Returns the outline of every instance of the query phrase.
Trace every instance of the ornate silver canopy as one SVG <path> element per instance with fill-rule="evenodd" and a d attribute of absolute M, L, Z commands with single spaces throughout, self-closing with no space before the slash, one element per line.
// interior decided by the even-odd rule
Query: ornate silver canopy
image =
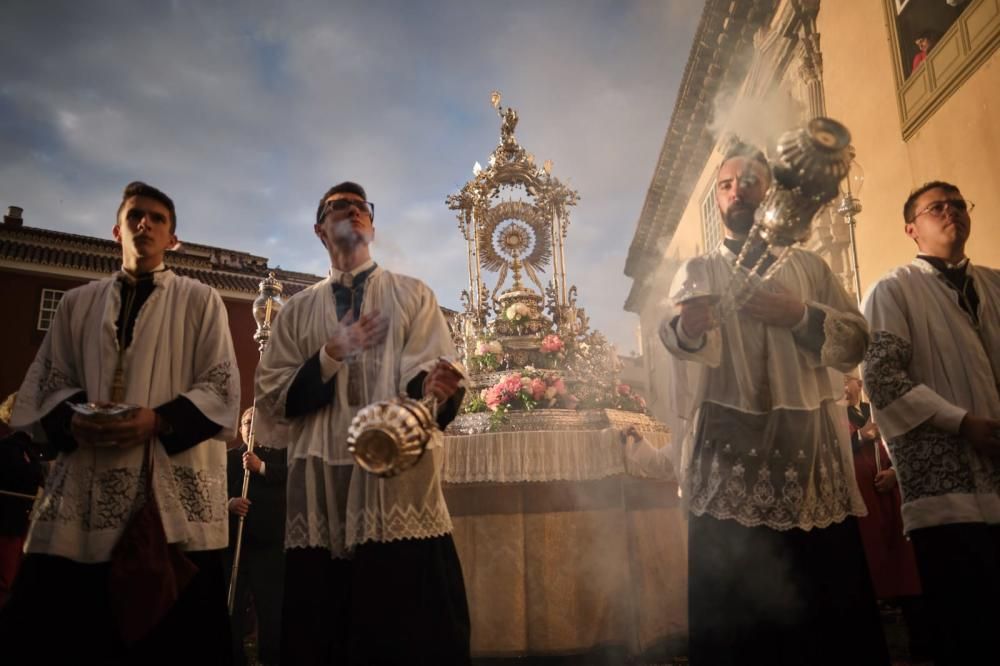
<path fill-rule="evenodd" d="M 491 95 L 491 102 L 500 119 L 500 140 L 483 168 L 477 162 L 471 179 L 456 193 L 446 199 L 447 206 L 456 212 L 468 253 L 468 288 L 462 291 L 461 337 L 468 343 L 487 333 L 492 337 L 536 336 L 555 328 L 559 331 L 579 330 L 581 313 L 575 306 L 575 288 L 567 285 L 564 244 L 569 224 L 568 208 L 578 203 L 579 195 L 552 175 L 552 161 L 546 160 L 542 166 L 516 140 L 515 131 L 519 118 L 515 109 L 501 106 L 501 94 L 495 90 Z M 515 304 L 524 314 L 515 325 L 504 314 Z M 550 311 L 551 320 L 542 314 L 543 305 Z M 546 284 L 542 281 L 545 274 L 550 276 Z M 486 277 L 488 272 L 496 274 L 495 278 Z"/>

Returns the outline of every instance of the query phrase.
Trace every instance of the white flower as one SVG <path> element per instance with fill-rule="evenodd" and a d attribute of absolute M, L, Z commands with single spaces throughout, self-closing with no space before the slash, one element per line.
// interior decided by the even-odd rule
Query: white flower
<path fill-rule="evenodd" d="M 514 303 L 506 308 L 505 312 L 504 312 L 507 319 L 513 321 L 518 321 L 523 318 L 529 316 L 531 312 L 529 307 L 523 303 Z"/>
<path fill-rule="evenodd" d="M 487 354 L 491 354 L 498 355 L 503 353 L 503 348 L 501 342 L 494 340 L 478 340 L 475 347 L 475 356 L 483 356 Z"/>

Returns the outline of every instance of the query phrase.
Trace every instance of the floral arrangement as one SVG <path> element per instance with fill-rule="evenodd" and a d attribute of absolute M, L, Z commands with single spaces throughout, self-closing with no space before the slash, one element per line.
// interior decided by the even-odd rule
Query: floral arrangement
<path fill-rule="evenodd" d="M 553 368 L 557 367 L 559 361 L 564 361 L 567 356 L 566 345 L 561 337 L 555 334 L 548 334 L 542 340 L 539 348 L 546 363 L 549 367 Z"/>
<path fill-rule="evenodd" d="M 490 412 L 490 429 L 495 430 L 505 421 L 509 412 L 513 410 L 530 410 L 538 408 L 579 409 L 610 408 L 642 413 L 647 413 L 646 401 L 627 384 L 615 382 L 609 385 L 580 383 L 576 389 L 578 393 L 570 392 L 562 376 L 549 372 L 541 372 L 529 365 L 521 372 L 513 372 L 505 375 L 498 381 L 470 398 L 464 408 L 465 413 Z"/>
<path fill-rule="evenodd" d="M 565 346 L 562 338 L 555 334 L 548 334 L 543 339 L 540 348 L 543 353 L 557 353 L 562 351 Z"/>
<path fill-rule="evenodd" d="M 519 322 L 529 317 L 531 313 L 530 308 L 524 303 L 514 303 L 507 307 L 504 312 L 504 315 L 506 319 L 512 322 Z"/>
<path fill-rule="evenodd" d="M 619 383 L 616 388 L 614 396 L 612 400 L 614 408 L 629 411 L 645 413 L 647 409 L 647 406 L 644 398 L 633 390 L 630 385 L 623 383 Z"/>
<path fill-rule="evenodd" d="M 647 413 L 647 407 L 644 398 L 627 384 L 616 381 L 610 383 L 602 382 L 580 382 L 576 387 L 576 394 L 579 400 L 579 409 L 599 409 L 608 408 L 641 413 Z"/>
<path fill-rule="evenodd" d="M 488 371 L 493 371 L 499 366 L 502 355 L 504 351 L 501 343 L 496 340 L 479 340 L 476 344 L 474 352 L 470 359 L 473 365 L 473 370 Z"/>
<path fill-rule="evenodd" d="M 480 412 L 491 411 L 490 426 L 493 430 L 505 420 L 507 412 L 511 410 L 529 410 L 537 408 L 554 408 L 575 409 L 580 401 L 568 391 L 563 378 L 554 375 L 540 373 L 530 366 L 526 366 L 523 372 L 514 372 L 506 375 L 493 385 L 482 390 L 479 395 L 472 398 L 465 407 L 465 412 Z"/>
<path fill-rule="evenodd" d="M 476 349 L 476 354 L 479 355 L 493 354 L 495 355 L 503 352 L 503 348 L 500 342 L 495 340 L 481 340 L 477 342 Z"/>
<path fill-rule="evenodd" d="M 589 330 L 585 318 L 574 319 L 574 326 L 555 327 L 533 310 L 530 304 L 518 302 L 497 310 L 497 318 L 481 329 L 481 335 L 470 349 L 468 360 L 473 371 L 486 375 L 478 386 L 482 390 L 468 394 L 463 409 L 464 413 L 489 413 L 489 430 L 496 430 L 505 422 L 512 411 L 540 409 L 614 409 L 643 413 L 647 412 L 645 400 L 628 385 L 617 380 L 623 367 L 614 348 L 600 332 Z M 533 340 L 504 347 L 501 341 L 513 331 L 523 338 L 522 328 L 540 323 L 528 332 Z M 491 374 L 501 368 L 506 371 L 499 375 Z"/>

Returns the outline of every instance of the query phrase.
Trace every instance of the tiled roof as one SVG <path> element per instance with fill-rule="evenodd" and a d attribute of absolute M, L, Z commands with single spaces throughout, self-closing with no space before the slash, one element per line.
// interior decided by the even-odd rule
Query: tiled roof
<path fill-rule="evenodd" d="M 0 259 L 91 273 L 96 278 L 107 275 L 121 266 L 121 250 L 118 244 L 110 240 L 29 227 L 0 225 Z M 267 259 L 235 250 L 186 243 L 179 251 L 166 253 L 165 263 L 178 274 L 196 279 L 217 289 L 249 294 L 257 294 L 259 281 L 272 270 L 284 288 L 284 295 L 289 296 L 322 279 L 322 276 L 267 267 Z M 218 262 L 223 257 L 229 257 L 232 262 L 226 266 Z"/>

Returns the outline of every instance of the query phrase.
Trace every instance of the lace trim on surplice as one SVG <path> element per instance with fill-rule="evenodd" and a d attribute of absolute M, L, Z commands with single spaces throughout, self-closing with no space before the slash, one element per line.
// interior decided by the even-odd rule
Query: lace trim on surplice
<path fill-rule="evenodd" d="M 823 330 L 824 340 L 820 352 L 820 361 L 823 366 L 836 367 L 846 364 L 851 366 L 856 365 L 863 356 L 867 340 L 865 336 L 859 333 L 858 323 L 854 320 L 828 312 L 823 322 Z"/>
<path fill-rule="evenodd" d="M 72 378 L 54 365 L 51 359 L 46 358 L 42 363 L 42 370 L 39 374 L 35 395 L 35 409 L 40 410 L 49 396 L 58 391 L 67 388 L 76 388 L 77 384 Z"/>
<path fill-rule="evenodd" d="M 64 474 L 57 469 L 51 474 L 60 480 L 47 491 L 45 497 L 36 507 L 33 519 L 40 522 L 79 524 L 84 531 L 112 530 L 123 528 L 136 508 L 145 500 L 147 491 L 144 474 L 138 468 L 115 468 L 98 471 L 92 467 L 87 469 L 74 469 L 71 474 Z M 173 487 L 174 497 L 190 523 L 214 523 L 226 520 L 226 492 L 223 473 L 216 474 L 174 464 L 171 469 L 156 468 L 158 487 Z M 162 508 L 169 500 L 158 496 L 157 500 Z"/>
<path fill-rule="evenodd" d="M 887 442 L 896 470 L 904 504 L 920 499 L 955 494 L 995 494 L 1000 491 L 1000 467 L 982 458 L 974 452 L 969 444 L 957 435 L 947 433 L 925 422 Z M 913 344 L 901 337 L 882 330 L 873 333 L 872 340 L 865 357 L 865 380 L 872 404 L 882 410 L 914 389 L 915 383 L 907 372 L 913 356 Z"/>
<path fill-rule="evenodd" d="M 688 482 L 689 507 L 693 514 L 734 520 L 747 527 L 766 526 L 776 530 L 822 528 L 841 521 L 853 512 L 847 474 L 854 471 L 844 469 L 835 432 L 825 421 L 823 414 L 811 413 L 819 421 L 820 435 L 816 442 L 804 427 L 800 433 L 785 424 L 785 439 L 758 440 L 759 431 L 734 429 L 728 436 L 701 439 L 695 446 Z M 786 440 L 801 437 L 801 443 L 789 447 Z M 713 405 L 708 412 L 719 413 L 725 409 Z M 772 428 L 762 430 L 768 433 L 782 428 Z"/>
<path fill-rule="evenodd" d="M 913 389 L 915 385 L 907 371 L 913 355 L 912 344 L 903 338 L 883 330 L 874 331 L 864 357 L 865 371 L 865 388 L 874 406 L 878 409 L 883 409 Z"/>
<path fill-rule="evenodd" d="M 192 388 L 200 388 L 204 387 L 218 395 L 224 402 L 228 403 L 230 399 L 230 393 L 231 389 L 235 384 L 233 381 L 233 367 L 231 361 L 225 361 L 211 367 L 200 375 L 196 380 Z"/>
<path fill-rule="evenodd" d="M 437 537 L 452 532 L 453 526 L 445 504 L 441 503 L 419 507 L 412 505 L 403 506 L 398 504 L 393 504 L 386 510 L 364 508 L 356 512 L 349 512 L 347 517 L 348 541 L 353 546 L 369 541 L 387 542 L 408 539 L 419 539 Z"/>

